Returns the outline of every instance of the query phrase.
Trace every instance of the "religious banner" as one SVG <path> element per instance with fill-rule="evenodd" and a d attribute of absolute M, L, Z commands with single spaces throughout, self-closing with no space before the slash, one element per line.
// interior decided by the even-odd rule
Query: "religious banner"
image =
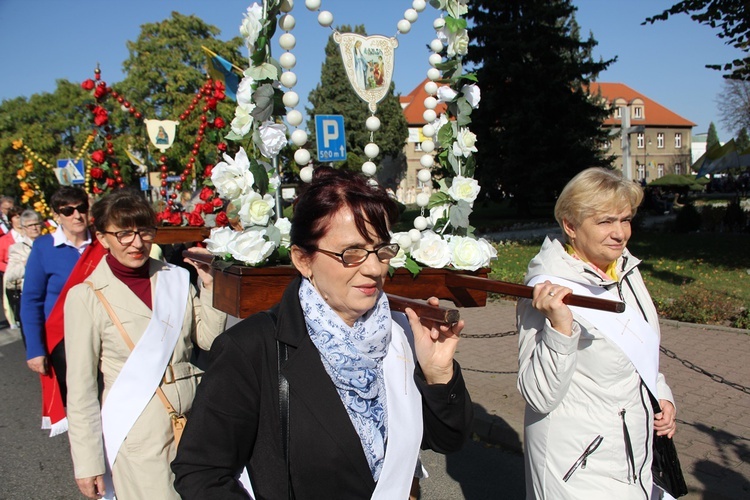
<path fill-rule="evenodd" d="M 390 86 L 392 80 L 394 61 L 394 52 L 398 44 L 397 38 L 375 35 L 366 37 L 355 33 L 343 33 L 335 32 L 333 38 L 339 46 L 344 66 L 350 83 L 356 94 L 368 104 L 371 111 L 376 112 L 378 103 L 384 98 Z"/>
<path fill-rule="evenodd" d="M 179 123 L 178 121 L 168 120 L 156 120 L 144 119 L 149 137 L 152 144 L 163 153 L 172 145 L 176 134 L 176 127 Z"/>

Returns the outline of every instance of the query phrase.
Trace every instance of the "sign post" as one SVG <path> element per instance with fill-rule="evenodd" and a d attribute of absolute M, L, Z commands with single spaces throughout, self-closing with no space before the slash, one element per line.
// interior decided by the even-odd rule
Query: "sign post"
<path fill-rule="evenodd" d="M 346 139 L 344 127 L 344 119 L 342 115 L 315 115 L 317 158 L 319 162 L 324 162 L 345 161 L 347 157 L 346 144 Z"/>
<path fill-rule="evenodd" d="M 57 169 L 55 173 L 58 180 L 61 185 L 84 185 L 84 161 L 80 159 L 76 161 L 73 159 L 65 158 L 57 160 Z"/>

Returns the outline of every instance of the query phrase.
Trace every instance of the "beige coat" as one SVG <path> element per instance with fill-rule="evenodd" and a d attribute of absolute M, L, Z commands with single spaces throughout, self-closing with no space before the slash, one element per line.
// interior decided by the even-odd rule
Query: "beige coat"
<path fill-rule="evenodd" d="M 105 464 L 99 396 L 98 377 L 103 377 L 103 401 L 131 352 L 91 288 L 85 283 L 71 288 L 65 303 L 65 345 L 67 365 L 69 435 L 76 479 L 105 474 Z M 179 498 L 172 485 L 174 478 L 169 466 L 176 453 L 169 415 L 162 403 L 155 394 L 128 434 L 120 449 L 113 471 L 113 479 L 118 498 L 122 500 L 152 498 L 164 499 Z M 202 302 L 196 295 L 195 289 L 191 286 L 180 337 L 175 347 L 171 362 L 172 370 L 167 369 L 170 381 L 160 386 L 175 409 L 182 413 L 190 410 L 201 371 L 189 363 L 194 342 L 203 349 L 209 349 L 214 339 L 224 330 L 227 315 L 212 308 L 212 293 L 202 288 Z M 124 283 L 114 276 L 104 258 L 88 279 L 109 301 L 132 341 L 137 344 L 151 319 L 151 311 Z M 151 259 L 150 270 L 153 291 L 159 273 L 168 271 L 164 263 Z M 171 381 L 172 371 L 177 382 Z"/>

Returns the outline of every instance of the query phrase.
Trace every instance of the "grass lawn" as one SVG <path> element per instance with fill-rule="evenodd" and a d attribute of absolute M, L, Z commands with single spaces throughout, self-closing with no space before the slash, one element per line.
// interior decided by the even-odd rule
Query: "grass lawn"
<path fill-rule="evenodd" d="M 748 312 L 750 304 L 750 234 L 698 233 L 682 234 L 663 232 L 651 232 L 642 230 L 635 233 L 628 244 L 630 251 L 643 261 L 639 268 L 660 314 L 664 317 L 691 322 L 725 324 L 749 329 Z M 492 278 L 518 283 L 522 282 L 528 262 L 538 251 L 541 244 L 541 240 L 525 242 L 510 242 L 498 245 L 498 259 L 492 264 Z"/>

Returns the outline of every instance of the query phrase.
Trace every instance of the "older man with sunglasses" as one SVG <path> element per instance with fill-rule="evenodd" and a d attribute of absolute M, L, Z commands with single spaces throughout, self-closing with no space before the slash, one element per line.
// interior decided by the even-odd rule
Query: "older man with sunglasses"
<path fill-rule="evenodd" d="M 88 226 L 88 194 L 80 188 L 64 186 L 51 197 L 50 202 L 58 227 L 54 233 L 39 237 L 34 242 L 28 259 L 21 301 L 21 315 L 26 339 L 27 363 L 31 370 L 42 375 L 43 397 L 44 403 L 42 428 L 52 428 L 52 435 L 68 430 L 62 409 L 65 405 L 66 393 L 65 375 L 66 369 L 64 341 L 51 332 L 51 327 L 62 321 L 49 321 L 59 299 L 64 299 L 63 294 L 72 271 L 92 241 Z M 54 397 L 62 414 L 51 419 L 47 411 L 54 403 L 48 389 L 50 377 L 55 378 L 59 391 Z"/>

